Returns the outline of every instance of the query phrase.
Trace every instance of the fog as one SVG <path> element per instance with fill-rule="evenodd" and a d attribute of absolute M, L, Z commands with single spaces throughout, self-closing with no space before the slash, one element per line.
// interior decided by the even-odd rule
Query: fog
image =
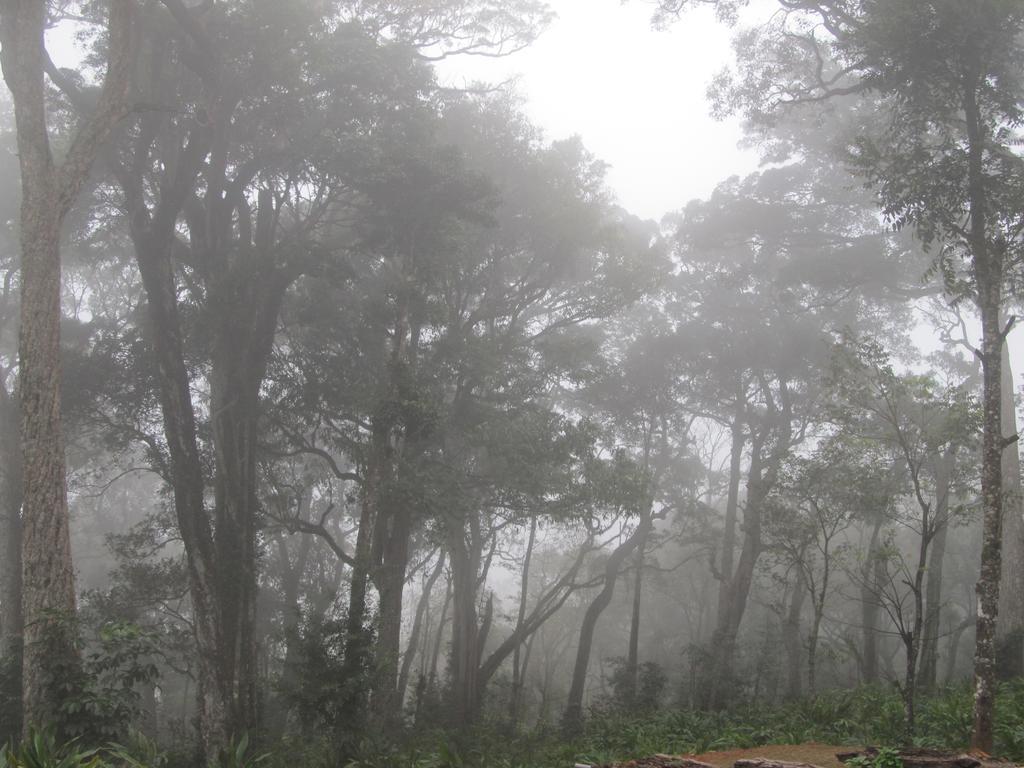
<path fill-rule="evenodd" d="M 807 764 L 891 768 L 916 758 L 898 747 L 934 747 L 934 768 L 956 765 L 962 751 L 1024 760 L 1024 515 L 1017 439 L 1024 169 L 1019 128 L 1024 117 L 1024 13 L 1013 3 L 684 0 L 285 0 L 74 1 L 0 8 L 0 62 L 5 82 L 0 128 L 0 632 L 0 766 L 87 766 L 725 766 L 742 757 L 768 758 L 765 768 Z"/>

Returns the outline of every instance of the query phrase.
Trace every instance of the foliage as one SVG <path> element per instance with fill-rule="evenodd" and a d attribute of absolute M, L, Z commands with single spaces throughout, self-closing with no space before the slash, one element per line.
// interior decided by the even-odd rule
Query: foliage
<path fill-rule="evenodd" d="M 140 714 L 140 699 L 139 686 L 153 684 L 160 674 L 155 661 L 159 650 L 152 635 L 136 625 L 124 622 L 110 622 L 100 628 L 94 646 L 86 652 L 83 662 L 81 679 L 73 686 L 69 683 L 60 714 L 59 727 L 64 734 L 102 741 L 119 738 Z"/>
<path fill-rule="evenodd" d="M 855 768 L 900 768 L 903 764 L 898 751 L 891 747 L 884 747 L 871 757 L 862 755 L 849 760 L 846 764 Z"/>
<path fill-rule="evenodd" d="M 169 762 L 168 756 L 155 741 L 138 731 L 132 731 L 124 743 L 111 744 L 106 751 L 109 760 L 119 768 L 165 768 Z"/>
<path fill-rule="evenodd" d="M 82 749 L 75 740 L 59 744 L 53 728 L 42 730 L 33 728 L 25 741 L 16 748 L 7 748 L 0 755 L 0 768 L 103 768 L 104 764 L 96 749 Z"/>
<path fill-rule="evenodd" d="M 209 762 L 209 768 L 252 768 L 268 759 L 269 753 L 263 753 L 256 756 L 252 755 L 249 749 L 250 743 L 248 733 L 243 733 L 241 737 L 221 750 L 218 756 Z"/>
<path fill-rule="evenodd" d="M 668 682 L 666 673 L 659 664 L 652 662 L 643 662 L 637 666 L 635 681 L 631 679 L 630 671 L 626 658 L 619 657 L 609 660 L 612 667 L 609 679 L 612 691 L 608 706 L 612 710 L 643 712 L 651 712 L 660 708 Z"/>

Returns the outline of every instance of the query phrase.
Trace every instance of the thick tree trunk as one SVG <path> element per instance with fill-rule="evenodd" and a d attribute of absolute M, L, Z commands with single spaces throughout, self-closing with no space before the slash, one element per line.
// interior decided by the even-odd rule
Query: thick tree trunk
<path fill-rule="evenodd" d="M 478 670 L 479 664 L 479 623 L 476 607 L 479 566 L 482 554 L 482 544 L 478 522 L 474 516 L 470 514 L 468 542 L 465 529 L 458 523 L 452 524 L 448 539 L 452 573 L 452 631 L 450 673 L 453 725 L 459 729 L 473 724 L 478 714 L 479 700 Z"/>
<path fill-rule="evenodd" d="M 374 575 L 379 597 L 379 609 L 375 650 L 375 673 L 372 683 L 371 706 L 378 724 L 388 726 L 400 715 L 400 703 L 397 699 L 401 640 L 403 598 L 410 551 L 411 521 L 409 508 L 403 504 L 389 515 L 388 524 L 377 529 L 387 528 L 382 548 L 382 560 Z"/>
<path fill-rule="evenodd" d="M 988 239 L 988 206 L 984 168 L 985 139 L 981 111 L 976 98 L 980 88 L 980 76 L 965 80 L 964 105 L 968 142 L 968 192 L 970 208 L 969 240 L 982 333 L 980 354 L 983 380 L 982 403 L 983 414 L 981 491 L 983 515 L 983 533 L 980 577 L 976 587 L 977 611 L 972 748 L 989 753 L 993 750 L 996 673 L 996 653 L 995 636 L 999 604 L 1003 511 L 1002 459 L 1007 439 L 1016 439 L 1016 435 L 1005 436 L 1002 431 L 1002 363 L 1004 340 L 1004 331 L 1000 323 L 1004 274 L 1003 256 L 999 249 L 990 247 Z"/>
<path fill-rule="evenodd" d="M 583 697 L 596 626 L 600 617 L 611 601 L 619 574 L 625 561 L 647 536 L 652 526 L 651 512 L 647 511 L 642 515 L 636 530 L 609 555 L 604 569 L 604 582 L 601 590 L 588 607 L 581 624 L 577 652 L 566 709 L 563 716 L 563 728 L 569 733 L 576 733 L 582 725 L 583 707 Z"/>
<path fill-rule="evenodd" d="M 8 394 L 5 389 L 0 389 L 0 544 L 2 551 L 0 562 L 0 660 L 20 659 L 23 626 L 22 613 L 22 579 L 21 556 L 22 539 L 21 518 L 22 494 L 22 470 L 19 431 L 20 416 L 16 398 Z"/>
<path fill-rule="evenodd" d="M 229 733 L 232 738 L 256 727 L 257 701 L 255 621 L 256 595 L 256 471 L 255 455 L 256 403 L 248 383 L 231 376 L 218 375 L 216 361 L 211 386 L 214 443 L 217 459 L 214 487 L 215 509 L 215 546 L 217 554 L 217 603 L 220 619 L 217 660 L 218 684 L 224 707 L 228 710 Z"/>
<path fill-rule="evenodd" d="M 971 744 L 975 749 L 991 753 L 993 744 L 996 668 L 995 630 L 998 616 L 1002 535 L 1002 455 L 1004 447 L 1001 426 L 1001 358 L 1003 341 L 999 324 L 1000 287 L 997 283 L 984 290 L 981 306 L 983 337 L 982 345 L 983 395 L 982 499 L 983 503 L 983 532 L 981 573 L 977 586 L 977 617 L 975 663 L 974 727 Z"/>
<path fill-rule="evenodd" d="M 24 634 L 23 657 L 23 708 L 25 728 L 52 723 L 65 693 L 60 687 L 75 680 L 78 658 L 74 642 L 75 594 L 65 476 L 64 441 L 60 416 L 60 288 L 59 218 L 52 213 L 56 201 L 46 197 L 27 200 L 24 206 L 39 209 L 22 217 L 22 307 L 20 349 L 20 377 L 24 499 L 22 545 Z"/>
<path fill-rule="evenodd" d="M 1024 508 L 1021 491 L 1021 472 L 1018 442 L 1014 441 L 1004 449 L 1002 456 L 1003 494 L 1003 551 L 999 606 L 999 621 L 996 628 L 999 663 L 997 673 L 1001 679 L 1010 679 L 1024 675 Z M 1002 433 L 1005 436 L 1017 435 L 1017 430 L 1014 379 L 1010 364 L 1008 344 L 1003 344 L 1001 366 Z"/>
<path fill-rule="evenodd" d="M 51 154 L 45 100 L 45 34 L 47 5 L 36 0 L 9 0 L 0 12 L 0 65 L 13 98 L 21 179 L 20 243 L 21 247 L 21 311 L 19 339 L 23 513 L 22 518 L 23 708 L 25 728 L 49 723 L 62 700 L 61 687 L 73 684 L 79 663 L 71 625 L 75 610 L 75 590 L 71 556 L 60 395 L 61 375 L 60 357 L 61 283 L 60 228 L 87 175 L 100 144 L 125 111 L 130 75 L 133 6 L 129 0 L 114 0 L 110 5 L 108 67 L 99 101 L 91 114 L 77 125 L 63 161 L 57 166 Z"/>

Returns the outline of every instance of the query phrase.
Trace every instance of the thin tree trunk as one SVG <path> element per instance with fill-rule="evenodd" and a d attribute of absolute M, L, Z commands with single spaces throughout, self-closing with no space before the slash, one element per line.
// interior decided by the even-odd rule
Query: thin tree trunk
<path fill-rule="evenodd" d="M 943 455 L 936 457 L 936 498 L 935 519 L 936 531 L 929 557 L 925 601 L 926 615 L 922 638 L 920 667 L 918 675 L 920 687 L 924 690 L 932 690 L 937 686 L 938 648 L 942 608 L 942 579 L 949 525 L 949 508 L 950 478 L 953 467 L 954 455 L 952 450 L 948 450 Z"/>
<path fill-rule="evenodd" d="M 588 607 L 581 624 L 578 647 L 568 699 L 563 719 L 563 727 L 569 733 L 576 733 L 582 725 L 583 696 L 592 648 L 594 634 L 598 620 L 611 601 L 618 576 L 626 559 L 646 537 L 650 530 L 652 523 L 651 514 L 649 510 L 642 515 L 637 528 L 632 535 L 619 545 L 609 556 L 605 566 L 603 587 Z"/>
<path fill-rule="evenodd" d="M 726 615 L 729 611 L 731 580 L 733 576 L 738 506 L 739 502 L 739 490 L 742 477 L 742 460 L 746 437 L 745 432 L 745 404 L 742 398 L 738 396 L 736 413 L 731 428 L 731 449 L 728 492 L 727 496 L 719 580 L 718 615 Z"/>
<path fill-rule="evenodd" d="M 785 697 L 789 700 L 796 700 L 802 697 L 802 681 L 803 659 L 800 628 L 802 611 L 807 592 L 805 576 L 802 568 L 798 568 L 796 581 L 782 630 L 783 643 L 786 653 L 787 684 Z M 808 669 L 812 664 L 808 658 Z"/>
<path fill-rule="evenodd" d="M 1018 442 L 1014 441 L 1005 448 L 1002 455 L 1003 493 L 1003 551 L 999 606 L 999 621 L 996 628 L 999 662 L 997 673 L 1001 679 L 1008 680 L 1024 675 L 1024 508 L 1021 491 L 1021 472 Z M 1001 365 L 1002 435 L 1007 436 L 1017 435 L 1015 392 L 1008 345 L 1004 343 L 1002 348 Z"/>
<path fill-rule="evenodd" d="M 436 685 L 438 668 L 447 616 L 452 597 L 452 580 L 449 578 L 446 582 L 446 591 L 445 598 L 443 602 L 433 649 L 431 656 L 429 672 L 427 680 L 428 688 L 432 690 Z"/>
<path fill-rule="evenodd" d="M 862 646 L 862 682 L 869 684 L 877 682 L 879 678 L 878 624 L 880 608 L 878 599 L 885 574 L 881 548 L 881 539 L 882 518 L 879 514 L 874 520 L 860 587 Z"/>
<path fill-rule="evenodd" d="M 961 621 L 951 633 L 947 644 L 945 671 L 943 678 L 944 684 L 948 686 L 954 684 L 959 648 L 964 632 L 975 624 L 976 618 L 968 616 Z"/>
<path fill-rule="evenodd" d="M 634 566 L 635 570 L 634 577 L 631 619 L 626 662 L 627 685 L 626 698 L 626 704 L 631 707 L 635 705 L 639 681 L 639 640 L 644 562 L 645 558 L 646 536 L 637 545 Z"/>
<path fill-rule="evenodd" d="M 522 627 L 526 614 L 527 607 L 530 569 L 537 532 L 537 517 L 532 517 L 527 545 L 524 557 L 521 577 L 520 596 L 516 627 L 518 629 Z M 523 673 L 520 656 L 521 645 L 517 644 L 513 652 L 513 667 L 512 688 L 510 700 L 510 723 L 513 731 L 517 730 L 519 715 L 519 705 L 523 683 Z"/>
<path fill-rule="evenodd" d="M 418 603 L 407 647 L 402 659 L 402 663 L 399 676 L 396 703 L 399 707 L 403 705 L 413 662 L 420 644 L 420 639 L 423 629 L 423 621 L 433 588 L 442 573 L 446 558 L 445 553 L 442 549 L 434 569 L 426 581 Z"/>

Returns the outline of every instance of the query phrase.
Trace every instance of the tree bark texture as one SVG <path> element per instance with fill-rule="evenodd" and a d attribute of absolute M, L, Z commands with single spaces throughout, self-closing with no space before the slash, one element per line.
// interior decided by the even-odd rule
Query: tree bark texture
<path fill-rule="evenodd" d="M 981 76 L 975 72 L 966 77 L 963 94 L 968 150 L 968 196 L 970 219 L 968 235 L 982 334 L 980 354 L 983 381 L 982 398 L 982 465 L 981 488 L 983 519 L 983 532 L 980 577 L 976 587 L 977 611 L 972 748 L 989 754 L 993 747 L 996 674 L 996 653 L 995 634 L 998 616 L 1000 579 L 1002 571 L 1003 474 L 1002 459 L 1007 443 L 1002 431 L 1002 366 L 1004 331 L 1000 323 L 1003 292 L 1004 270 L 1003 254 L 999 248 L 990 247 L 988 230 L 988 205 L 984 167 L 985 138 L 981 110 L 977 100 L 981 87 Z"/>
<path fill-rule="evenodd" d="M 22 494 L 22 472 L 19 430 L 20 417 L 16 397 L 12 396 L 4 389 L 0 389 L 0 544 L 2 551 L 0 562 L 0 659 L 8 660 L 20 656 L 23 625 L 22 615 L 21 518 Z"/>
<path fill-rule="evenodd" d="M 22 516 L 23 696 L 24 728 L 49 723 L 62 702 L 61 688 L 73 680 L 79 664 L 71 626 L 76 608 L 74 578 L 71 556 L 60 389 L 61 258 L 60 243 L 61 225 L 86 178 L 93 161 L 108 133 L 126 112 L 130 76 L 134 6 L 131 0 L 111 0 L 108 20 L 109 42 L 107 70 L 97 107 L 77 124 L 65 157 L 56 163 L 51 152 L 45 100 L 45 40 L 47 4 L 34 0 L 7 0 L 0 8 L 0 64 L 13 98 L 21 179 L 20 241 L 21 245 L 21 317 L 19 351 L 23 511 Z"/>

